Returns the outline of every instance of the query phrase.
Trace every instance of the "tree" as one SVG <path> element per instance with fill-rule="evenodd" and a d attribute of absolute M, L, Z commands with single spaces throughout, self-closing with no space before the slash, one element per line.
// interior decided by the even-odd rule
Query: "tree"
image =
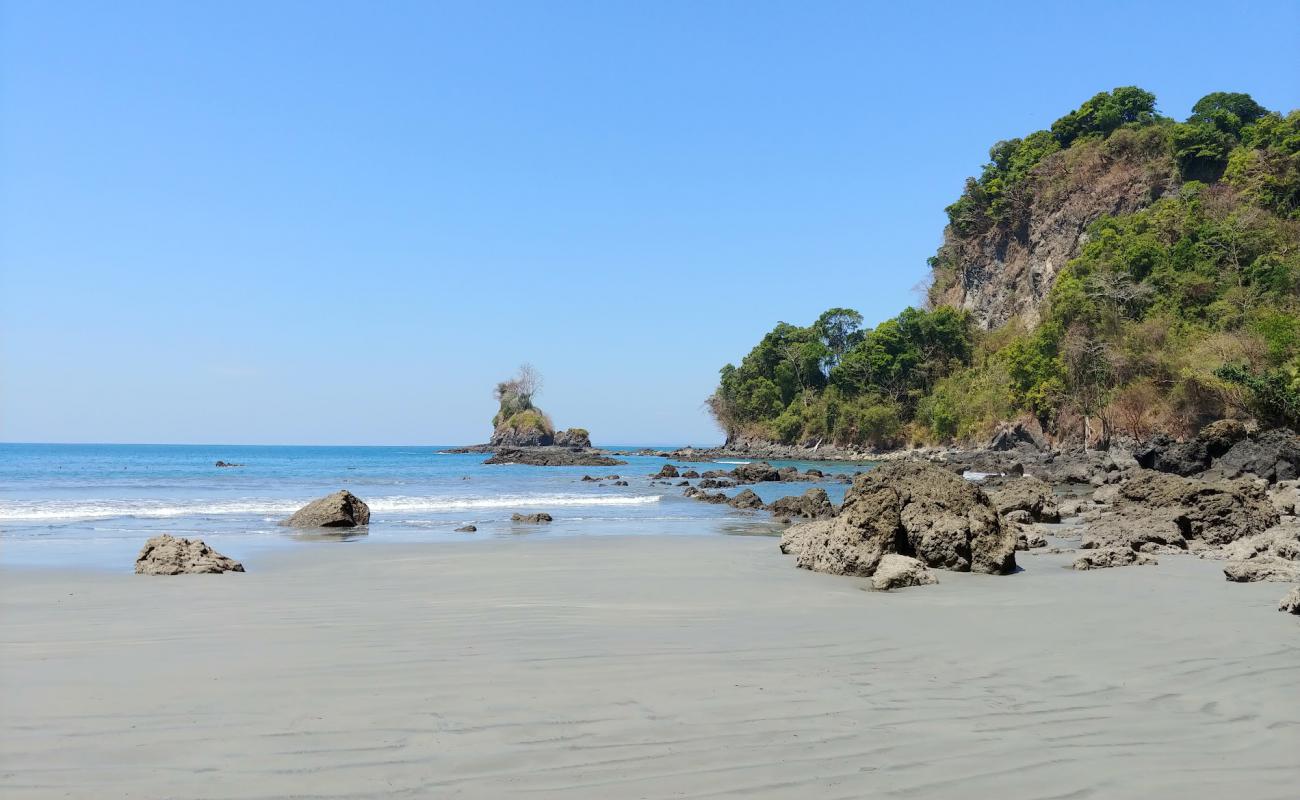
<path fill-rule="evenodd" d="M 861 338 L 859 332 L 863 322 L 863 316 L 854 309 L 836 307 L 823 312 L 812 326 L 829 352 L 829 356 L 824 360 L 823 369 L 827 374 L 840 360 L 846 351 Z"/>

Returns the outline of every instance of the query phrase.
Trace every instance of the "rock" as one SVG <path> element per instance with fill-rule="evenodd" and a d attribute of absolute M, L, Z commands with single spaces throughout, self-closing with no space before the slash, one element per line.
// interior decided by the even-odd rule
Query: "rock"
<path fill-rule="evenodd" d="M 824 538 L 829 534 L 832 525 L 832 521 L 816 521 L 796 524 L 790 527 L 783 533 L 780 545 L 780 549 L 783 554 L 799 555 L 812 540 Z"/>
<path fill-rule="evenodd" d="M 1081 501 L 1077 499 L 1067 499 L 1058 501 L 1058 515 L 1060 519 L 1066 519 L 1076 517 L 1080 513 L 1082 505 Z"/>
<path fill-rule="evenodd" d="M 1104 485 L 1098 488 L 1092 493 L 1091 498 L 1092 502 L 1102 505 L 1109 505 L 1114 503 L 1119 497 L 1119 486 L 1113 485 Z"/>
<path fill-rule="evenodd" d="M 1121 486 L 1120 493 L 1121 502 L 1131 507 L 1163 510 L 1172 513 L 1172 518 L 1187 539 L 1199 539 L 1211 546 L 1226 544 L 1240 538 L 1260 533 L 1277 524 L 1281 517 L 1260 487 L 1248 481 L 1203 481 L 1146 471 L 1141 471 Z"/>
<path fill-rule="evenodd" d="M 1297 488 L 1295 481 L 1288 481 L 1276 485 L 1269 493 L 1270 499 L 1274 506 L 1282 515 L 1297 515 L 1297 509 L 1300 505 L 1300 488 Z"/>
<path fill-rule="evenodd" d="M 214 574 L 229 572 L 245 572 L 242 564 L 216 552 L 200 540 L 179 538 L 165 534 L 148 539 L 135 561 L 135 573 L 150 575 Z"/>
<path fill-rule="evenodd" d="M 705 478 L 699 482 L 699 487 L 703 489 L 730 488 L 736 485 L 735 481 L 717 478 Z"/>
<path fill-rule="evenodd" d="M 789 545 L 799 567 L 834 574 L 872 576 L 884 555 L 891 553 L 915 557 L 931 567 L 998 574 L 1013 572 L 1015 568 L 1015 531 L 1004 523 L 989 499 L 978 487 L 938 465 L 912 460 L 900 460 L 886 463 L 854 479 L 839 515 L 823 528 L 802 529 L 798 546 Z"/>
<path fill-rule="evenodd" d="M 1029 512 L 1022 509 L 1014 509 L 1007 512 L 1003 515 L 1006 522 L 1022 525 L 1029 525 L 1035 521 Z"/>
<path fill-rule="evenodd" d="M 1229 451 L 1234 445 L 1243 440 L 1247 439 L 1252 430 L 1247 424 L 1239 420 L 1223 419 L 1206 425 L 1198 434 L 1197 439 L 1201 441 L 1208 456 L 1212 458 L 1220 457 Z"/>
<path fill-rule="evenodd" d="M 531 524 L 536 524 L 549 523 L 553 521 L 553 518 L 549 513 L 543 512 L 527 514 L 513 513 L 511 517 L 511 521 L 516 523 Z"/>
<path fill-rule="evenodd" d="M 483 464 L 518 464 L 534 466 L 612 466 L 628 463 L 591 451 L 580 451 L 558 448 L 544 447 L 540 448 L 507 448 L 499 450 Z"/>
<path fill-rule="evenodd" d="M 599 478 L 596 478 L 589 475 L 584 475 L 581 479 L 582 482 L 596 482 L 600 480 Z"/>
<path fill-rule="evenodd" d="M 1016 550 L 1021 551 L 1046 547 L 1047 543 L 1046 538 L 1039 532 L 1031 526 L 1021 526 L 1020 530 L 1017 534 L 1016 543 Z"/>
<path fill-rule="evenodd" d="M 824 489 L 818 488 L 810 488 L 801 495 L 783 497 L 778 499 L 767 507 L 777 517 L 801 517 L 807 519 L 820 519 L 834 516 L 835 509 Z"/>
<path fill-rule="evenodd" d="M 612 485 L 617 486 L 621 486 L 625 487 L 629 485 L 628 481 L 624 480 L 618 480 L 614 481 Z"/>
<path fill-rule="evenodd" d="M 1087 523 L 1082 532 L 1080 547 L 1084 549 L 1103 549 L 1124 548 L 1143 551 L 1174 549 L 1187 549 L 1187 540 L 1177 520 L 1176 512 L 1158 509 L 1145 509 L 1143 513 L 1129 513 L 1105 514 Z"/>
<path fill-rule="evenodd" d="M 1266 581 L 1289 582 L 1300 580 L 1300 563 L 1278 558 L 1264 556 L 1242 561 L 1229 561 L 1223 569 L 1226 579 L 1233 582 L 1249 582 Z"/>
<path fill-rule="evenodd" d="M 1134 565 L 1154 565 L 1158 563 L 1156 559 L 1149 555 L 1135 551 L 1127 547 L 1110 547 L 1093 550 L 1082 554 L 1073 562 L 1073 570 L 1087 570 L 1109 568 Z"/>
<path fill-rule="evenodd" d="M 1032 521 L 1053 523 L 1059 521 L 1060 516 L 1052 487 L 1035 477 L 1021 477 L 1006 484 L 989 495 L 995 507 L 1003 514 L 1017 510 L 1026 512 Z"/>
<path fill-rule="evenodd" d="M 727 495 L 721 492 L 712 493 L 696 490 L 694 494 L 688 495 L 703 502 L 715 504 L 725 504 L 729 502 Z"/>
<path fill-rule="evenodd" d="M 657 474 L 651 476 L 652 478 L 659 479 L 677 478 L 679 475 L 678 469 L 676 466 L 669 464 L 665 464 Z"/>
<path fill-rule="evenodd" d="M 1202 558 L 1233 560 L 1247 560 L 1261 557 L 1281 559 L 1300 562 L 1300 524 L 1294 522 L 1290 524 L 1278 525 L 1260 534 L 1239 539 L 1220 548 L 1208 550 L 1200 554 Z"/>
<path fill-rule="evenodd" d="M 520 448 L 549 447 L 555 445 L 555 436 L 553 432 L 534 427 L 514 427 L 503 424 L 495 429 L 489 441 L 489 446 L 495 448 Z"/>
<path fill-rule="evenodd" d="M 553 443 L 555 446 L 572 448 L 587 449 L 592 448 L 592 444 L 587 430 L 580 428 L 570 428 L 563 431 L 559 431 L 554 434 Z"/>
<path fill-rule="evenodd" d="M 1209 467 L 1210 459 L 1203 442 L 1196 440 L 1181 443 L 1173 441 L 1168 435 L 1160 434 L 1133 453 L 1139 465 L 1146 469 L 1183 476 L 1188 476 L 1202 472 Z"/>
<path fill-rule="evenodd" d="M 1284 612 L 1294 614 L 1300 614 L 1300 586 L 1292 588 L 1288 594 L 1279 601 L 1278 610 Z"/>
<path fill-rule="evenodd" d="M 782 480 L 779 471 L 766 462 L 755 462 L 739 465 L 732 470 L 731 474 L 738 483 L 748 483 L 771 482 Z"/>
<path fill-rule="evenodd" d="M 243 464 L 226 462 L 222 460 L 216 461 L 214 466 L 220 468 L 233 468 L 246 466 Z"/>
<path fill-rule="evenodd" d="M 923 562 L 911 557 L 891 553 L 883 556 L 871 578 L 873 589 L 884 591 L 905 587 L 931 585 L 938 582 Z"/>
<path fill-rule="evenodd" d="M 995 451 L 1010 451 L 1027 445 L 1036 450 L 1043 450 L 1046 446 L 1046 442 L 1041 430 L 1036 423 L 1028 423 L 1023 421 L 1001 423 L 995 431 L 989 442 L 988 449 Z"/>
<path fill-rule="evenodd" d="M 1300 437 L 1288 429 L 1277 429 L 1268 431 L 1251 438 L 1243 438 L 1233 444 L 1221 457 L 1214 460 L 1213 471 L 1228 478 L 1247 476 L 1256 476 L 1272 483 L 1292 480 L 1300 476 Z"/>
<path fill-rule="evenodd" d="M 472 525 L 463 525 L 465 526 L 458 527 L 454 529 L 454 532 L 476 532 L 477 530 L 476 526 Z"/>
<path fill-rule="evenodd" d="M 685 479 L 696 479 L 701 477 L 699 473 L 695 470 L 691 469 L 686 471 L 681 474 L 681 477 Z"/>
<path fill-rule="evenodd" d="M 283 524 L 296 528 L 348 528 L 367 525 L 370 519 L 370 511 L 365 503 L 347 490 L 341 490 L 330 495 L 313 501 L 296 512 Z"/>
<path fill-rule="evenodd" d="M 734 508 L 745 509 L 753 509 L 762 508 L 764 504 L 760 497 L 750 489 L 745 489 L 727 501 Z"/>

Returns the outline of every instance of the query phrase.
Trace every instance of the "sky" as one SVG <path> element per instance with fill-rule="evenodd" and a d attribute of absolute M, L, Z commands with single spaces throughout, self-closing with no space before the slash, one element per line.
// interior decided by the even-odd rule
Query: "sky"
<path fill-rule="evenodd" d="M 916 302 L 950 204 L 995 141 L 1041 129 L 1098 91 L 1134 84 L 1156 93 L 1161 112 L 1181 119 L 1204 93 L 1243 90 L 1273 110 L 1300 108 L 1300 3 L 947 3 L 715 2 L 55 3 L 0 0 L 0 441 L 300 444 L 457 444 L 487 440 L 496 382 L 530 361 L 546 378 L 539 402 L 561 427 L 586 426 L 598 444 L 711 444 L 723 438 L 702 407 L 723 363 L 738 361 L 778 320 L 805 325 L 830 306 L 856 307 L 873 325 Z"/>

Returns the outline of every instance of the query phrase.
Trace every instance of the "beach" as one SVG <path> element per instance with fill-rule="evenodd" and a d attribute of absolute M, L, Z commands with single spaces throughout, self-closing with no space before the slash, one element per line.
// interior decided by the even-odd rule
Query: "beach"
<path fill-rule="evenodd" d="M 1228 584 L 1218 563 L 1171 555 L 1155 567 L 1078 572 L 1067 569 L 1074 554 L 1020 554 L 1021 572 L 1006 577 L 939 572 L 940 585 L 888 593 L 863 591 L 868 581 L 799 571 L 768 536 L 653 536 L 495 538 L 439 544 L 338 544 L 264 553 L 242 574 L 154 577 L 72 568 L 0 568 L 0 795 L 18 798 L 710 797 L 785 798 L 1292 798 L 1300 778 L 1300 622 L 1275 611 L 1279 584 Z"/>

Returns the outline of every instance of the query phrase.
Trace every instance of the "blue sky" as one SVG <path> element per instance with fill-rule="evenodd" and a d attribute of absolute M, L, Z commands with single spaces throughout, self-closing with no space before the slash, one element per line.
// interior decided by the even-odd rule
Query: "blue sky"
<path fill-rule="evenodd" d="M 874 323 L 913 303 L 951 202 L 995 141 L 1041 128 L 1097 91 L 1134 83 L 1156 93 L 1162 112 L 1181 118 L 1208 91 L 1246 91 L 1271 109 L 1300 108 L 1300 3 L 1126 3 L 989 5 L 828 3 L 31 3 L 3 0 L 0 24 L 0 440 L 25 441 L 421 444 L 486 440 L 494 382 L 529 360 L 547 377 L 541 403 L 561 426 L 585 425 L 599 443 L 709 443 L 721 438 L 701 408 L 722 363 L 737 360 L 778 320 L 805 324 L 828 306 L 854 306 Z"/>

